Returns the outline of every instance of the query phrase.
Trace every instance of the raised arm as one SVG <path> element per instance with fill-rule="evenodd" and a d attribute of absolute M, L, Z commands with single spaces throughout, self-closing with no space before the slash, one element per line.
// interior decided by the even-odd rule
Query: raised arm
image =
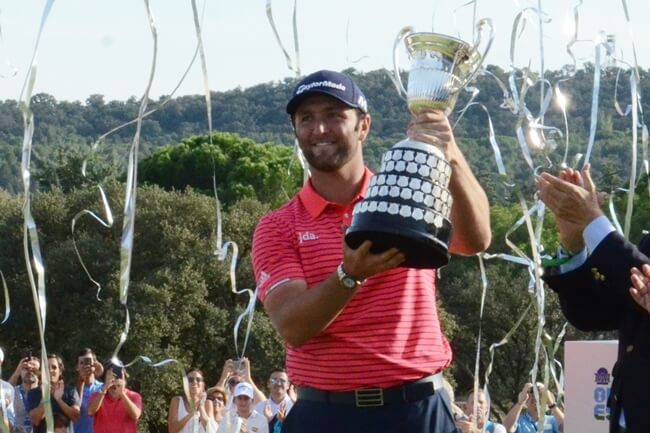
<path fill-rule="evenodd" d="M 485 192 L 476 178 L 462 152 L 456 142 L 447 117 L 442 111 L 427 111 L 414 116 L 407 132 L 409 137 L 413 140 L 435 145 L 442 150 L 451 166 L 452 170 L 449 186 L 453 201 L 450 218 L 454 228 L 450 245 L 450 252 L 463 255 L 472 255 L 487 249 L 491 241 L 490 216 L 489 203 Z"/>

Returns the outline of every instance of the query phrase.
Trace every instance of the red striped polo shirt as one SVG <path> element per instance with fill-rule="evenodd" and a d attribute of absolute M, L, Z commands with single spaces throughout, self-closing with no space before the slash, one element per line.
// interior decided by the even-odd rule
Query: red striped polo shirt
<path fill-rule="evenodd" d="M 450 347 L 441 330 L 436 304 L 435 270 L 396 268 L 371 277 L 360 287 L 338 316 L 328 327 L 299 347 L 287 346 L 287 372 L 296 385 L 313 387 L 325 390 L 344 391 L 367 387 L 391 387 L 442 370 L 450 364 L 452 355 Z M 299 193 L 287 204 L 262 218 L 255 231 L 253 242 L 253 263 L 258 286 L 259 299 L 263 302 L 268 293 L 278 286 L 291 280 L 305 280 L 308 287 L 314 287 L 331 275 L 343 258 L 342 243 L 345 227 L 350 224 L 353 206 L 362 199 L 372 173 L 366 168 L 361 193 L 346 207 L 326 201 L 312 188 L 311 181 L 307 181 Z"/>

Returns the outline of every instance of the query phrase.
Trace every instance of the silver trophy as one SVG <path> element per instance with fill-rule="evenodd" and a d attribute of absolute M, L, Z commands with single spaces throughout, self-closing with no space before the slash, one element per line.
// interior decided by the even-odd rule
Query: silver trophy
<path fill-rule="evenodd" d="M 407 256 L 403 267 L 422 268 L 438 268 L 447 264 L 449 260 L 448 246 L 452 229 L 449 215 L 452 204 L 452 197 L 448 189 L 451 167 L 441 150 L 430 144 L 414 141 L 407 138 L 396 144 L 384 154 L 379 172 L 371 179 L 365 199 L 355 205 L 351 227 L 346 232 L 345 242 L 354 249 L 366 240 L 372 241 L 372 252 L 380 252 L 396 246 Z M 436 33 L 414 32 L 412 28 L 406 27 L 398 34 L 394 46 L 394 81 L 399 93 L 407 102 L 410 111 L 414 114 L 427 110 L 439 110 L 448 115 L 454 107 L 459 93 L 476 75 L 492 43 L 494 32 L 490 19 L 482 19 L 477 25 L 477 41 L 473 46 L 453 37 Z M 411 59 L 407 90 L 403 86 L 399 71 L 398 52 L 403 42 Z M 485 41 L 482 35 L 487 31 L 489 35 Z"/>

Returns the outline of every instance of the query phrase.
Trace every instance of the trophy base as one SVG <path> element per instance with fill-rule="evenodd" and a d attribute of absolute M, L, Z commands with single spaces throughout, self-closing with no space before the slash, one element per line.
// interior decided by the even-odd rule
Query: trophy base
<path fill-rule="evenodd" d="M 366 240 L 372 241 L 371 253 L 380 253 L 394 247 L 406 255 L 406 260 L 400 267 L 423 269 L 441 268 L 449 262 L 448 244 L 451 236 L 451 223 L 445 219 L 441 227 L 437 228 L 432 225 L 428 225 L 427 232 L 423 232 L 421 226 L 411 228 L 405 225 L 402 218 L 389 215 L 382 215 L 372 214 L 370 218 L 363 218 L 361 214 L 356 217 L 353 226 L 349 228 L 344 238 L 349 247 L 356 249 Z"/>

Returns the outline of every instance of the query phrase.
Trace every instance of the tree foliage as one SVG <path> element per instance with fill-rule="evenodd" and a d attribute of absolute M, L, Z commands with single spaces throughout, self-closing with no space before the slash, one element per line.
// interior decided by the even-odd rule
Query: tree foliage
<path fill-rule="evenodd" d="M 215 216 L 213 199 L 191 190 L 168 192 L 156 186 L 139 188 L 134 253 L 128 304 L 132 322 L 129 337 L 120 355 L 125 362 L 143 354 L 157 360 L 171 357 L 180 361 L 183 368 L 200 366 L 211 384 L 217 380 L 225 359 L 235 356 L 232 329 L 247 300 L 230 293 L 229 262 L 219 262 L 213 253 L 215 245 Z M 98 301 L 94 287 L 85 275 L 75 255 L 69 224 L 77 211 L 84 209 L 98 210 L 101 205 L 97 192 L 91 188 L 81 188 L 66 194 L 59 189 L 35 195 L 33 209 L 40 233 L 46 272 L 47 302 L 47 321 L 46 338 L 48 350 L 62 354 L 68 365 L 69 374 L 74 372 L 71 363 L 80 348 L 90 346 L 103 358 L 110 357 L 124 324 L 125 313 L 119 302 L 119 257 L 121 217 L 117 217 L 113 228 L 105 229 L 90 219 L 80 219 L 75 235 L 80 254 L 91 274 L 102 286 Z M 37 349 L 38 334 L 22 249 L 21 197 L 0 192 L 0 232 L 3 248 L 0 265 L 11 291 L 12 316 L 0 329 L 0 337 L 10 369 L 15 366 L 24 347 Z M 141 431 L 166 432 L 166 411 L 171 396 L 181 391 L 181 367 L 174 364 L 154 370 L 141 362 L 131 368 L 130 386 L 143 394 L 146 408 Z M 225 217 L 225 239 L 236 239 L 244 255 L 237 273 L 239 288 L 255 288 L 247 253 L 250 249 L 250 233 L 260 216 L 270 208 L 252 199 L 233 203 Z M 282 364 L 284 353 L 282 344 L 265 315 L 259 313 L 255 315 L 252 339 L 247 352 L 253 360 L 254 374 L 258 383 L 263 384 L 272 367 Z M 106 188 L 112 207 L 119 209 L 122 205 L 122 185 L 113 183 Z"/>
<path fill-rule="evenodd" d="M 213 176 L 215 179 L 218 195 L 226 205 L 244 198 L 251 198 L 278 205 L 291 197 L 302 181 L 301 170 L 297 160 L 288 147 L 257 143 L 234 134 L 226 133 L 214 133 L 210 139 L 205 136 L 197 136 L 182 140 L 179 145 L 164 147 L 140 163 L 140 178 L 146 183 L 156 184 L 165 188 L 181 190 L 189 186 L 208 193 L 213 190 Z"/>
<path fill-rule="evenodd" d="M 134 257 L 129 300 L 132 322 L 131 333 L 120 357 L 126 360 L 143 353 L 155 359 L 174 357 L 187 366 L 201 366 L 210 380 L 216 380 L 224 360 L 233 355 L 232 326 L 246 301 L 230 293 L 228 264 L 214 257 L 216 214 L 212 186 L 215 177 L 219 199 L 224 203 L 224 236 L 239 243 L 240 259 L 237 275 L 239 287 L 255 287 L 249 253 L 252 233 L 261 215 L 289 199 L 300 185 L 302 174 L 291 149 L 293 135 L 284 107 L 296 80 L 288 80 L 212 94 L 215 134 L 211 137 L 198 135 L 207 131 L 203 96 L 178 96 L 143 122 L 140 174 Z M 101 204 L 94 184 L 103 182 L 114 210 L 122 207 L 124 157 L 133 134 L 133 126 L 122 128 L 91 152 L 89 147 L 101 134 L 137 116 L 138 100 L 106 101 L 102 95 L 92 95 L 84 102 L 59 101 L 47 94 L 37 94 L 32 101 L 36 122 L 33 174 L 36 192 L 33 203 L 46 265 L 48 303 L 47 338 L 49 349 L 61 352 L 68 363 L 78 348 L 90 345 L 102 356 L 109 356 L 123 327 L 124 311 L 118 302 L 120 215 L 111 229 L 102 228 L 88 217 L 78 222 L 75 240 L 92 276 L 103 285 L 99 301 L 76 257 L 70 232 L 70 220 L 82 209 L 100 210 Z M 532 198 L 534 170 L 524 160 L 515 135 L 516 115 L 500 107 L 504 94 L 496 81 L 487 75 L 478 78 L 477 86 L 481 91 L 476 100 L 488 108 L 509 178 L 498 177 L 488 132 L 488 119 L 484 111 L 472 106 L 454 129 L 457 140 L 490 198 L 493 238 L 490 253 L 510 252 L 504 236 L 522 214 L 515 191 Z M 22 204 L 19 159 L 22 136 L 22 120 L 15 101 L 0 101 L 0 265 L 12 293 L 12 317 L 0 329 L 9 369 L 13 367 L 21 350 L 37 342 L 37 331 L 22 247 Z M 455 258 L 440 272 L 440 316 L 456 357 L 450 372 L 461 396 L 472 386 L 479 319 L 481 280 L 476 258 Z M 628 181 L 631 142 L 630 119 L 618 116 L 613 109 L 615 74 L 610 71 L 602 74 L 599 126 L 591 160 L 599 189 L 613 192 L 613 207 L 622 216 L 626 199 L 616 189 Z M 497 260 L 487 262 L 488 289 L 482 325 L 481 380 L 489 360 L 488 346 L 502 339 L 532 299 L 528 290 L 529 274 L 522 266 Z M 366 94 L 373 119 L 372 132 L 363 152 L 372 169 L 378 169 L 383 152 L 403 137 L 410 114 L 384 71 L 362 74 L 349 70 Z M 534 308 L 506 345 L 496 349 L 490 384 L 495 407 L 506 412 L 532 367 L 537 318 Z M 165 432 L 165 414 L 170 395 L 180 392 L 180 367 L 172 365 L 155 371 L 141 363 L 132 367 L 132 387 L 143 392 L 146 409 L 141 431 Z M 571 101 L 568 108 L 570 140 L 569 159 L 585 149 L 589 129 L 593 68 L 589 65 L 561 86 Z M 248 350 L 258 382 L 284 358 L 283 346 L 264 313 L 258 309 Z M 638 239 L 650 216 L 647 179 L 643 177 L 637 190 L 631 240 Z M 554 294 L 546 296 L 546 332 L 554 338 L 563 323 Z M 533 154 L 533 167 L 558 165 L 563 157 L 562 137 L 556 137 L 559 148 Z M 558 244 L 551 215 L 547 215 L 541 240 L 549 252 Z M 532 249 L 524 226 L 510 235 L 510 240 L 527 253 Z M 554 106 L 546 113 L 545 124 L 563 129 L 563 114 Z M 568 338 L 604 338 L 607 334 L 585 334 L 568 327 Z M 537 107 L 538 88 L 532 89 L 526 101 L 529 107 Z M 560 71 L 548 71 L 546 76 L 553 84 L 562 76 Z M 495 66 L 489 70 L 506 83 L 506 73 Z M 88 161 L 88 177 L 80 176 L 82 162 Z M 468 102 L 468 92 L 460 95 L 458 108 Z M 620 83 L 619 95 L 627 94 L 629 85 Z M 642 80 L 648 79 L 648 71 L 642 71 Z"/>

